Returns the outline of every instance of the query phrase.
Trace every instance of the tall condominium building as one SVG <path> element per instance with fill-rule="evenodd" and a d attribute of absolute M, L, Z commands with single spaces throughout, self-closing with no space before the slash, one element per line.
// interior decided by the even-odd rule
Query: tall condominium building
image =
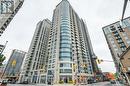
<path fill-rule="evenodd" d="M 1 36 L 3 32 L 4 32 L 6 28 L 13 18 L 18 11 L 20 9 L 23 4 L 24 0 L 0 0 L 0 36 Z"/>
<path fill-rule="evenodd" d="M 62 0 L 56 7 L 53 14 L 52 23 L 48 20 L 44 20 L 39 22 L 38 24 L 35 32 L 32 41 L 25 63 L 25 72 L 23 81 L 27 81 L 31 83 L 45 83 L 49 84 L 51 83 L 55 84 L 62 83 L 69 83 L 76 82 L 87 83 L 87 79 L 92 77 L 94 76 L 94 72 L 97 67 L 97 64 L 93 61 L 96 57 L 93 51 L 93 50 L 90 39 L 86 24 L 85 23 L 82 19 L 80 19 L 76 12 L 75 12 L 70 4 L 67 0 Z"/>
<path fill-rule="evenodd" d="M 47 78 L 47 82 L 50 83 L 56 84 L 59 83 L 65 83 L 78 82 L 79 79 L 81 83 L 88 83 L 86 82 L 88 78 L 93 76 L 94 75 L 93 73 L 92 58 L 95 58 L 91 44 L 89 36 L 86 25 L 82 19 L 80 19 L 76 12 L 75 12 L 70 4 L 67 0 L 62 0 L 56 7 L 54 11 L 52 23 L 52 27 L 50 35 L 49 46 L 48 65 Z"/>
<path fill-rule="evenodd" d="M 23 67 L 21 77 L 20 75 L 20 80 L 19 80 L 20 82 L 27 81 L 30 83 L 45 83 L 44 78 L 45 80 L 47 68 L 47 64 L 48 58 L 47 60 L 48 56 L 47 58 L 48 54 L 48 45 L 49 35 L 51 27 L 51 21 L 47 20 L 49 19 L 44 19 L 44 20 L 39 22 L 37 25 L 32 41 L 30 47 L 26 58 L 25 59 Z"/>
<path fill-rule="evenodd" d="M 14 49 L 12 52 L 12 53 L 5 68 L 4 73 L 4 77 L 11 79 L 18 79 L 19 76 L 22 63 L 26 54 L 26 52 L 19 50 Z"/>
<path fill-rule="evenodd" d="M 130 17 L 126 18 L 123 20 L 122 26 L 121 23 L 118 21 L 112 24 L 108 25 L 104 27 L 103 26 L 103 31 L 108 44 L 110 50 L 114 61 L 115 65 L 117 69 L 117 71 L 120 71 L 120 67 L 119 63 L 120 65 L 120 60 L 119 56 L 124 52 L 126 51 L 126 50 L 130 45 Z"/>

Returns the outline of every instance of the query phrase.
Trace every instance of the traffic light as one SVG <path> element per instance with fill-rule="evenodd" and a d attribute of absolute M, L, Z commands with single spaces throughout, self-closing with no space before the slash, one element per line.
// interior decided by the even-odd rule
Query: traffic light
<path fill-rule="evenodd" d="M 77 68 L 77 65 L 75 64 L 73 64 L 73 71 L 75 72 Z"/>
<path fill-rule="evenodd" d="M 87 66 L 87 64 L 84 64 L 85 69 Z"/>

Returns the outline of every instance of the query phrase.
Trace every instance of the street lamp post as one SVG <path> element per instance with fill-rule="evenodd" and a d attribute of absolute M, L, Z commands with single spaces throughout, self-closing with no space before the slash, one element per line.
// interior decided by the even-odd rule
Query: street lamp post
<path fill-rule="evenodd" d="M 121 21 L 123 21 L 124 16 L 125 12 L 127 6 L 128 0 L 124 0 L 124 4 L 123 9 Z M 130 0 L 129 0 L 129 1 L 130 1 Z"/>

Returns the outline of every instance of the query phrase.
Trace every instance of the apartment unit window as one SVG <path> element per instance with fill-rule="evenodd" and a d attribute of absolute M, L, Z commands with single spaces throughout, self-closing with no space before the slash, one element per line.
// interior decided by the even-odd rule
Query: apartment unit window
<path fill-rule="evenodd" d="M 130 67 L 126 67 L 128 68 L 128 71 L 130 71 Z"/>
<path fill-rule="evenodd" d="M 71 40 L 71 37 L 69 36 L 63 36 L 65 35 L 61 36 L 61 39 L 66 39 Z"/>
<path fill-rule="evenodd" d="M 130 60 L 130 58 L 127 59 Z"/>
<path fill-rule="evenodd" d="M 61 48 L 60 51 L 63 52 L 71 52 L 70 48 Z"/>
<path fill-rule="evenodd" d="M 53 64 L 52 67 L 53 69 L 55 66 L 55 64 Z"/>
<path fill-rule="evenodd" d="M 71 53 L 63 52 L 61 52 L 60 55 L 62 57 L 71 57 Z"/>
<path fill-rule="evenodd" d="M 126 27 L 130 26 L 130 22 L 129 24 L 128 20 L 126 20 L 122 22 L 124 23 Z"/>
<path fill-rule="evenodd" d="M 70 63 L 60 63 L 60 67 L 72 67 L 72 64 Z"/>
<path fill-rule="evenodd" d="M 127 40 L 128 38 L 126 35 L 125 39 Z"/>
<path fill-rule="evenodd" d="M 60 69 L 60 73 L 72 73 L 72 69 Z"/>
<path fill-rule="evenodd" d="M 69 57 L 70 58 L 66 57 L 60 57 L 60 61 L 71 61 L 73 59 Z"/>
<path fill-rule="evenodd" d="M 63 47 L 66 48 L 66 47 L 71 48 L 71 45 L 67 44 L 61 44 L 62 49 Z"/>
<path fill-rule="evenodd" d="M 130 40 L 127 40 L 127 42 L 130 46 Z"/>

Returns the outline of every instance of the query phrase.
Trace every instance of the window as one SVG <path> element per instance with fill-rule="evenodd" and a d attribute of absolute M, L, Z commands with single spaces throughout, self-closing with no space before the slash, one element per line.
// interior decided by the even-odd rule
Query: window
<path fill-rule="evenodd" d="M 69 57 L 72 55 L 69 53 L 61 52 L 63 53 L 60 53 L 61 58 L 62 56 L 65 57 L 63 56 Z"/>
<path fill-rule="evenodd" d="M 67 36 L 71 38 L 71 35 L 69 34 L 61 34 L 61 37 L 65 36 L 66 38 Z"/>
<path fill-rule="evenodd" d="M 128 71 L 130 71 L 130 67 L 126 67 L 128 68 Z"/>
<path fill-rule="evenodd" d="M 127 42 L 130 46 L 130 40 L 127 40 Z"/>
<path fill-rule="evenodd" d="M 66 26 L 62 26 L 61 29 L 62 30 L 70 30 L 70 28 Z"/>
<path fill-rule="evenodd" d="M 63 25 L 62 23 L 61 28 L 62 29 L 66 29 L 70 30 L 70 29 L 69 25 Z"/>
<path fill-rule="evenodd" d="M 69 38 L 64 38 L 62 39 L 61 37 L 61 41 L 71 41 L 71 39 Z"/>
<path fill-rule="evenodd" d="M 71 52 L 71 49 L 69 48 L 61 48 L 60 51 L 63 52 Z"/>
<path fill-rule="evenodd" d="M 66 39 L 70 40 L 72 39 L 68 36 L 61 36 L 61 39 Z"/>
<path fill-rule="evenodd" d="M 72 73 L 72 69 L 60 69 L 60 73 Z"/>
<path fill-rule="evenodd" d="M 69 33 L 61 33 L 61 35 L 72 35 Z"/>
<path fill-rule="evenodd" d="M 62 29 L 61 34 L 63 33 L 67 33 L 70 34 L 71 32 L 67 30 L 63 30 Z"/>
<path fill-rule="evenodd" d="M 60 57 L 60 61 L 71 61 L 73 59 L 66 57 Z"/>
<path fill-rule="evenodd" d="M 67 73 L 72 73 L 72 69 L 64 69 L 64 72 Z"/>
<path fill-rule="evenodd" d="M 124 23 L 126 27 L 129 26 L 130 26 L 130 22 L 129 24 L 128 20 L 126 20 L 122 23 Z"/>
<path fill-rule="evenodd" d="M 63 73 L 65 71 L 62 69 L 60 69 L 60 73 Z"/>
<path fill-rule="evenodd" d="M 128 38 L 126 35 L 125 39 L 127 40 Z"/>
<path fill-rule="evenodd" d="M 71 41 L 69 40 L 61 40 L 61 43 L 71 43 Z"/>
<path fill-rule="evenodd" d="M 72 64 L 71 63 L 60 63 L 60 67 L 70 67 L 68 68 L 72 67 Z"/>
<path fill-rule="evenodd" d="M 66 47 L 70 48 L 72 46 L 69 44 L 61 44 L 62 49 L 64 47 Z"/>

